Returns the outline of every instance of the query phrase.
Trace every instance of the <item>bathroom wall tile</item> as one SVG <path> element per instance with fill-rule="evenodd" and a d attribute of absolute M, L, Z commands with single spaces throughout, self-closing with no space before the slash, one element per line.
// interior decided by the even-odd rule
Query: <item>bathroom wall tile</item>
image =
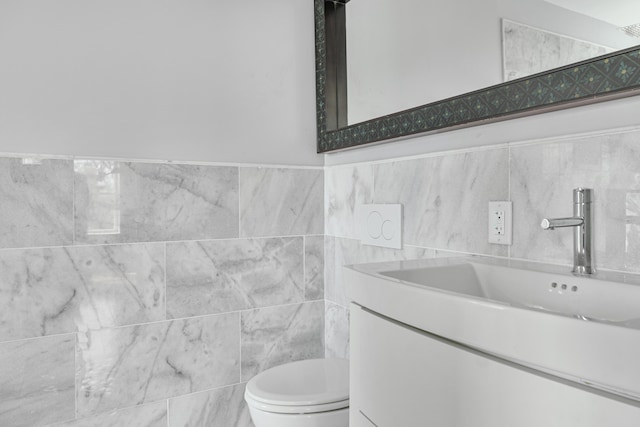
<path fill-rule="evenodd" d="M 503 20 L 503 66 L 505 81 L 509 81 L 549 70 L 600 56 L 616 50 L 596 44 L 521 24 L 507 20 Z"/>
<path fill-rule="evenodd" d="M 136 245 L 94 246 L 56 248 L 0 250 L 0 340 L 6 340 L 56 334 L 160 320 L 165 319 L 164 290 L 164 249 L 162 244 L 142 244 Z"/>
<path fill-rule="evenodd" d="M 327 300 L 325 307 L 325 357 L 332 358 L 349 358 L 349 309 L 335 304 Z"/>
<path fill-rule="evenodd" d="M 238 237 L 238 169 L 234 167 L 200 166 L 192 165 L 118 162 L 97 160 L 76 160 L 75 164 L 76 212 L 75 236 L 77 242 L 102 243 L 181 240 Z"/>
<path fill-rule="evenodd" d="M 338 237 L 358 238 L 354 214 L 356 205 L 373 203 L 373 167 L 370 163 L 353 166 L 338 166 L 327 168 L 325 172 L 325 208 L 326 234 Z"/>
<path fill-rule="evenodd" d="M 204 426 L 237 427 L 253 427 L 248 408 L 244 400 L 245 383 L 214 390 L 197 393 L 169 400 L 169 427 L 199 427 Z"/>
<path fill-rule="evenodd" d="M 594 188 L 594 235 L 596 267 L 640 272 L 640 132 L 636 131 L 536 145 L 511 148 L 511 188 L 514 211 L 514 232 L 511 253 L 513 257 L 568 264 L 572 264 L 572 233 L 571 229 L 542 230 L 539 225 L 543 217 L 567 217 L 572 215 L 572 189 L 577 187 Z"/>
<path fill-rule="evenodd" d="M 232 311 L 304 301 L 303 254 L 303 237 L 287 237 L 283 238 L 247 239 L 167 243 L 167 309 L 169 317 L 175 318 Z"/>
<path fill-rule="evenodd" d="M 75 418 L 74 377 L 74 356 L 75 336 L 71 334 L 63 335 L 0 344 L 0 425 L 16 427 L 25 426 L 39 426 L 54 422 Z"/>
<path fill-rule="evenodd" d="M 455 250 L 492 255 L 507 256 L 507 247 L 500 245 L 488 244 L 487 213 L 489 200 L 506 200 L 508 196 L 508 150 L 505 148 L 479 151 L 379 164 L 374 166 L 375 185 L 374 192 L 376 203 L 401 203 L 404 207 L 404 242 L 408 244 L 443 249 Z"/>
<path fill-rule="evenodd" d="M 470 256 L 470 254 L 467 254 L 463 252 L 458 252 L 442 250 L 436 250 L 435 253 L 435 257 L 440 258 L 444 258 L 461 257 Z"/>
<path fill-rule="evenodd" d="M 73 241 L 73 163 L 69 160 L 42 160 L 40 165 L 24 165 L 20 158 L 0 158 L 0 248 L 7 248 L 71 245 Z"/>
<path fill-rule="evenodd" d="M 76 390 L 78 415 L 82 417 L 107 411 L 236 383 L 240 376 L 240 360 L 239 313 L 220 315 L 95 331 L 78 335 Z"/>
<path fill-rule="evenodd" d="M 323 234 L 324 223 L 323 214 L 323 170 L 299 169 L 253 168 L 240 168 L 240 235 L 244 237 L 298 235 L 315 234 Z"/>
<path fill-rule="evenodd" d="M 292 361 L 324 357 L 324 301 L 316 301 L 302 304 L 272 307 L 243 312 L 241 317 L 242 355 L 242 381 L 246 381 L 266 369 Z"/>
<path fill-rule="evenodd" d="M 52 425 L 50 427 L 120 427 L 124 426 L 129 427 L 167 427 L 167 402 L 163 400 L 157 402 L 113 411 L 98 415 L 69 421 Z"/>
<path fill-rule="evenodd" d="M 324 298 L 324 236 L 305 236 L 305 300 L 316 300 Z"/>
<path fill-rule="evenodd" d="M 326 258 L 325 281 L 325 295 L 326 299 L 344 307 L 348 307 L 349 301 L 345 292 L 346 283 L 344 283 L 342 267 L 346 265 L 365 263 L 401 260 L 430 258 L 434 257 L 434 250 L 410 246 L 406 246 L 400 250 L 372 246 L 361 244 L 359 240 L 327 237 L 325 249 Z"/>

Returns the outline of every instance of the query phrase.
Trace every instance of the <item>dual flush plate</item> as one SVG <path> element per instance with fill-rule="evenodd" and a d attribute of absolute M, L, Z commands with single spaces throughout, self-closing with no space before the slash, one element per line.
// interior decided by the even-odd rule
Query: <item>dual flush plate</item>
<path fill-rule="evenodd" d="M 402 204 L 367 204 L 365 205 L 356 205 L 355 216 L 358 229 L 357 234 L 363 244 L 398 249 L 402 248 Z"/>

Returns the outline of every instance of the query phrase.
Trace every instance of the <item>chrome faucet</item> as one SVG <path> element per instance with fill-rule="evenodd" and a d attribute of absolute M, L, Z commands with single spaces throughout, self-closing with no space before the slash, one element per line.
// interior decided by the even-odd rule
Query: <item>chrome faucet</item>
<path fill-rule="evenodd" d="M 570 227 L 574 227 L 573 246 L 574 251 L 573 262 L 573 272 L 580 274 L 591 274 L 595 273 L 595 269 L 593 265 L 592 248 L 592 218 L 593 214 L 592 201 L 593 189 L 577 188 L 573 190 L 573 217 L 567 218 L 556 218 L 550 219 L 546 218 L 542 220 L 541 227 L 546 230 L 554 230 L 555 228 Z"/>

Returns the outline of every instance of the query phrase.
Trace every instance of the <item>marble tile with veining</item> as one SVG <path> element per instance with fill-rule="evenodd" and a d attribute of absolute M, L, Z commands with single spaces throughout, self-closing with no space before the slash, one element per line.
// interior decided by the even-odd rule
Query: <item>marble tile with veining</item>
<path fill-rule="evenodd" d="M 167 402 L 163 400 L 161 401 L 113 411 L 97 415 L 50 425 L 50 427 L 120 427 L 124 426 L 129 427 L 167 427 Z"/>
<path fill-rule="evenodd" d="M 325 309 L 325 357 L 330 358 L 349 358 L 349 344 L 350 340 L 349 327 L 349 309 L 327 301 Z"/>
<path fill-rule="evenodd" d="M 369 164 L 364 164 L 353 166 L 336 166 L 328 168 L 325 173 L 325 210 L 326 234 L 337 237 L 358 238 L 356 228 L 355 209 L 356 205 L 373 203 L 373 166 Z"/>
<path fill-rule="evenodd" d="M 472 255 L 462 252 L 457 252 L 442 250 L 435 250 L 435 257 L 440 258 L 445 258 L 462 257 L 466 257 Z"/>
<path fill-rule="evenodd" d="M 0 340 L 6 340 L 81 331 L 161 320 L 165 320 L 164 249 L 162 244 L 140 244 L 33 249 L 0 250 L 0 304 L 3 308 L 0 314 Z"/>
<path fill-rule="evenodd" d="M 176 318 L 241 310 L 304 301 L 303 254 L 303 237 L 287 237 L 283 238 L 245 239 L 167 243 L 167 311 L 169 317 Z"/>
<path fill-rule="evenodd" d="M 239 313 L 209 316 L 112 329 L 105 329 L 78 335 L 76 390 L 78 417 L 84 417 L 119 408 L 123 408 L 231 384 L 238 383 L 240 375 L 240 359 Z"/>
<path fill-rule="evenodd" d="M 506 246 L 489 244 L 487 221 L 488 202 L 492 200 L 508 200 L 508 150 L 505 148 L 476 151 L 374 165 L 375 182 L 374 191 L 375 203 L 403 203 L 404 219 L 404 243 L 414 245 L 435 248 L 464 251 L 474 253 L 507 256 Z"/>
<path fill-rule="evenodd" d="M 204 166 L 179 164 L 133 163 L 96 160 L 75 160 L 76 211 L 75 218 L 75 236 L 77 242 L 96 243 L 163 241 L 198 239 L 227 238 L 238 236 L 238 169 L 234 167 Z"/>
<path fill-rule="evenodd" d="M 240 236 L 247 237 L 323 234 L 324 230 L 323 200 L 324 194 L 323 171 L 314 169 L 256 168 L 240 168 Z"/>
<path fill-rule="evenodd" d="M 199 427 L 203 426 L 246 427 L 254 427 L 244 398 L 245 384 L 236 385 L 175 398 L 169 400 L 169 423 L 171 427 Z"/>
<path fill-rule="evenodd" d="M 542 230 L 539 224 L 543 217 L 572 217 L 572 190 L 577 187 L 592 188 L 594 192 L 594 222 L 593 226 L 596 268 L 602 268 L 636 272 L 640 271 L 640 158 L 640 131 L 589 137 L 573 140 L 511 148 L 511 189 L 514 212 L 512 257 L 568 264 L 572 263 L 573 246 L 571 229 Z"/>
<path fill-rule="evenodd" d="M 0 344 L 0 425 L 16 427 L 40 426 L 59 421 L 73 419 L 75 414 L 74 377 L 75 335 L 68 334 Z"/>
<path fill-rule="evenodd" d="M 24 164 L 21 158 L 0 158 L 0 248 L 13 248 L 69 245 L 73 242 L 73 164 L 72 160 L 41 160 L 40 164 Z"/>
<path fill-rule="evenodd" d="M 324 298 L 324 236 L 305 236 L 305 300 L 310 301 Z"/>
<path fill-rule="evenodd" d="M 359 240 L 328 237 L 325 244 L 325 260 L 326 264 L 325 275 L 325 295 L 326 299 L 344 307 L 348 307 L 349 301 L 345 292 L 342 267 L 346 265 L 387 261 L 417 259 L 431 258 L 435 256 L 434 250 L 419 247 L 407 246 L 399 250 L 361 244 Z"/>
<path fill-rule="evenodd" d="M 509 81 L 549 70 L 600 56 L 613 51 L 614 49 L 606 47 L 589 42 L 551 32 L 503 19 L 503 54 L 504 76 L 505 81 Z"/>
<path fill-rule="evenodd" d="M 321 358 L 324 354 L 324 301 L 319 301 L 293 305 L 272 307 L 242 312 L 241 321 L 242 353 L 242 381 L 247 381 L 257 374 L 269 368 L 289 362 L 313 358 Z"/>

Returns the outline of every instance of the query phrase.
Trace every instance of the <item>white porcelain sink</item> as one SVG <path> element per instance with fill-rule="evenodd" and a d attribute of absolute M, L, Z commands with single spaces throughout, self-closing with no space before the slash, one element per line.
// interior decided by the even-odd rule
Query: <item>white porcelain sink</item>
<path fill-rule="evenodd" d="M 611 273 L 599 273 L 593 277 L 571 275 L 567 268 L 542 264 L 474 257 L 412 261 L 369 264 L 346 267 L 344 275 L 351 300 L 375 312 L 428 332 L 514 362 L 636 400 L 640 400 L 640 276 Z"/>
<path fill-rule="evenodd" d="M 504 303 L 518 307 L 547 311 L 580 319 L 622 323 L 632 327 L 640 325 L 640 286 L 585 277 L 530 270 L 519 268 L 491 265 L 471 261 L 459 264 L 412 269 L 405 269 L 380 272 L 381 275 L 466 296 Z"/>

